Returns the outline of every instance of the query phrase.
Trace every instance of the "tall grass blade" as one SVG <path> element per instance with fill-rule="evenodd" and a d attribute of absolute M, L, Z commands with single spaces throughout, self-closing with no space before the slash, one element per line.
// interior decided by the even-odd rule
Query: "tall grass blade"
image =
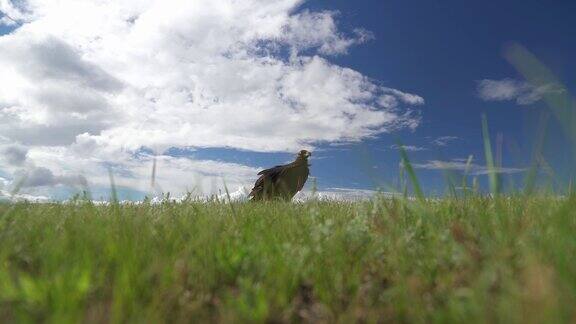
<path fill-rule="evenodd" d="M 457 198 L 458 194 L 457 193 L 455 177 L 454 173 L 450 170 L 444 170 L 443 174 L 446 182 L 448 186 L 448 190 L 453 198 Z"/>
<path fill-rule="evenodd" d="M 473 155 L 469 155 L 469 156 L 466 163 L 463 176 L 462 179 L 462 186 L 465 193 L 466 193 L 467 195 L 469 190 L 467 181 L 468 175 L 470 171 L 473 159 Z"/>
<path fill-rule="evenodd" d="M 495 166 L 493 156 L 489 134 L 488 124 L 486 115 L 484 113 L 482 116 L 482 128 L 484 147 L 486 161 L 488 172 L 490 189 L 491 193 L 495 196 L 499 194 L 499 186 L 498 171 Z"/>
<path fill-rule="evenodd" d="M 472 188 L 474 194 L 477 195 L 479 192 L 479 183 L 478 178 L 476 175 L 473 179 Z"/>
<path fill-rule="evenodd" d="M 156 178 L 157 162 L 156 156 L 153 157 L 153 162 L 151 178 L 151 182 L 150 186 L 152 193 L 153 194 L 154 194 L 156 182 Z"/>
<path fill-rule="evenodd" d="M 117 191 L 114 179 L 113 173 L 111 168 L 108 169 L 109 177 L 111 192 L 111 197 L 112 203 L 117 204 L 118 202 L 118 198 Z"/>
<path fill-rule="evenodd" d="M 550 188 L 554 188 L 555 183 L 557 178 L 555 173 L 552 167 L 546 160 L 542 154 L 541 154 L 537 156 L 539 163 L 539 164 L 542 168 L 542 169 L 548 178 L 548 181 L 550 185 Z"/>
<path fill-rule="evenodd" d="M 23 187 L 27 179 L 27 175 L 24 175 L 17 181 L 15 185 L 10 192 L 11 198 L 14 198 L 20 191 Z"/>
<path fill-rule="evenodd" d="M 415 172 L 408 158 L 406 151 L 403 146 L 399 143 L 400 152 L 403 165 L 410 178 L 411 182 L 413 186 L 414 192 L 418 200 L 422 201 L 424 200 L 424 196 L 419 182 Z"/>
<path fill-rule="evenodd" d="M 495 166 L 497 170 L 501 170 L 503 165 L 503 144 L 504 138 L 502 133 L 498 131 L 496 139 L 496 153 Z"/>
<path fill-rule="evenodd" d="M 533 193 L 536 183 L 537 176 L 539 169 L 539 157 L 541 154 L 545 140 L 547 128 L 549 117 L 549 113 L 542 113 L 539 122 L 536 138 L 536 143 L 533 150 L 532 155 L 532 160 L 530 168 L 527 173 L 525 180 L 525 185 L 524 192 L 526 195 L 530 195 Z"/>
<path fill-rule="evenodd" d="M 228 202 L 228 206 L 229 204 L 230 208 L 234 221 L 236 220 L 237 214 L 233 201 L 231 200 L 231 196 L 225 181 L 223 178 L 223 183 L 225 190 L 226 195 Z"/>
<path fill-rule="evenodd" d="M 573 143 L 576 148 L 576 110 L 576 101 L 570 94 L 567 89 L 557 77 L 529 51 L 522 45 L 515 43 L 506 48 L 505 56 L 510 63 L 536 88 L 550 89 L 543 93 L 543 97 L 562 127 L 565 133 Z M 576 149 L 572 150 L 576 158 Z"/>
<path fill-rule="evenodd" d="M 404 198 L 404 199 L 408 198 L 407 183 L 405 173 L 405 169 L 403 161 L 402 160 L 399 164 L 399 190 Z"/>
<path fill-rule="evenodd" d="M 312 183 L 311 194 L 313 198 L 316 198 L 318 193 L 317 177 L 312 177 Z"/>
<path fill-rule="evenodd" d="M 88 182 L 85 177 L 83 182 L 82 180 L 81 187 L 82 185 L 82 199 L 86 201 L 90 202 L 94 199 L 92 199 L 92 194 L 90 188 L 89 182 Z"/>
<path fill-rule="evenodd" d="M 357 151 L 357 155 L 360 159 L 360 163 L 362 171 L 364 171 L 371 181 L 374 188 L 378 191 L 384 191 L 397 192 L 393 185 L 388 184 L 378 172 L 374 171 L 375 162 L 367 146 L 363 144 L 356 147 Z"/>

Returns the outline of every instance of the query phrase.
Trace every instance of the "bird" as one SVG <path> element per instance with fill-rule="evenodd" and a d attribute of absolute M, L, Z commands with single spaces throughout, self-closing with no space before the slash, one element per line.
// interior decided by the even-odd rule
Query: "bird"
<path fill-rule="evenodd" d="M 313 154 L 306 150 L 301 150 L 294 161 L 288 164 L 275 166 L 271 168 L 258 172 L 259 177 L 249 195 L 252 201 L 259 201 L 278 200 L 291 201 L 294 195 L 303 188 L 310 173 L 308 159 Z"/>

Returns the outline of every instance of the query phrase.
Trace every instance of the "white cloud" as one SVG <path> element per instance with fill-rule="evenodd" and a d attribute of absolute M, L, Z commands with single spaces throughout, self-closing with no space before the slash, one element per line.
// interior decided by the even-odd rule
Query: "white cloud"
<path fill-rule="evenodd" d="M 46 202 L 50 200 L 50 198 L 43 196 L 37 196 L 15 192 L 11 192 L 7 190 L 11 186 L 11 181 L 0 176 L 0 202 L 24 201 L 39 202 Z"/>
<path fill-rule="evenodd" d="M 453 171 L 466 172 L 470 175 L 486 175 L 490 173 L 489 169 L 485 166 L 480 165 L 472 163 L 468 164 L 465 159 L 454 159 L 450 161 L 430 160 L 425 163 L 412 163 L 413 167 L 418 169 L 437 170 L 449 170 Z M 522 168 L 495 168 L 496 173 L 505 174 L 509 174 L 518 173 L 526 171 L 526 169 Z"/>
<path fill-rule="evenodd" d="M 514 101 L 519 105 L 529 105 L 541 100 L 544 95 L 562 90 L 553 85 L 548 85 L 534 86 L 526 82 L 510 79 L 495 80 L 485 79 L 478 82 L 477 89 L 479 97 L 486 101 Z"/>
<path fill-rule="evenodd" d="M 7 145 L 1 150 L 4 161 L 10 165 L 22 165 L 25 161 L 27 157 L 28 149 L 22 145 L 15 144 L 11 145 Z"/>
<path fill-rule="evenodd" d="M 25 17 L 25 13 L 23 9 L 20 5 L 23 3 L 19 2 L 16 2 L 5 0 L 0 0 L 0 15 L 3 19 L 2 18 L 2 23 L 10 26 L 16 24 Z"/>
<path fill-rule="evenodd" d="M 37 196 L 26 194 L 12 194 L 3 190 L 0 190 L 0 202 L 5 202 L 26 201 L 30 202 L 43 203 L 49 202 L 52 200 L 48 197 L 44 196 Z"/>
<path fill-rule="evenodd" d="M 21 187 L 19 193 L 34 196 L 51 196 L 55 189 L 65 186 L 83 190 L 106 192 L 110 190 L 109 170 L 111 170 L 114 178 L 115 185 L 122 190 L 129 189 L 152 195 L 158 195 L 169 192 L 176 196 L 190 192 L 196 195 L 208 195 L 224 191 L 225 187 L 232 188 L 252 184 L 259 169 L 238 164 L 160 155 L 155 157 L 146 153 L 137 153 L 100 150 L 90 155 L 79 155 L 70 148 L 58 147 L 33 147 L 29 150 L 25 168 L 5 165 L 3 169 L 12 175 L 3 186 L 9 191 L 17 187 Z M 154 157 L 157 162 L 154 186 L 152 188 L 152 171 Z M 41 162 L 41 166 L 36 165 Z"/>
<path fill-rule="evenodd" d="M 328 56 L 345 54 L 350 47 L 369 40 L 373 35 L 361 29 L 346 33 L 339 30 L 335 12 L 298 10 L 302 0 L 194 0 L 132 0 L 128 1 L 54 0 L 0 1 L 0 10 L 22 25 L 11 33 L 0 37 L 0 134 L 11 144 L 23 145 L 29 151 L 23 167 L 28 172 L 45 168 L 57 178 L 83 171 L 89 183 L 102 183 L 106 178 L 106 163 L 114 163 L 135 176 L 118 179 L 133 187 L 140 186 L 134 178 L 149 173 L 149 159 L 136 156 L 138 150 L 145 146 L 160 154 L 170 147 L 225 147 L 257 151 L 296 151 L 323 142 L 355 141 L 403 128 L 417 128 L 421 118 L 408 107 L 424 104 L 424 99 L 416 95 L 381 86 L 358 72 L 332 64 Z M 189 184 L 188 171 L 203 176 L 206 167 L 225 167 L 233 182 L 246 182 L 251 168 L 214 162 L 161 157 L 162 163 L 169 164 L 171 176 L 163 181 L 173 189 L 184 191 Z M 0 167 L 13 173 L 22 171 L 12 164 Z M 239 169 L 243 176 L 233 177 Z"/>
<path fill-rule="evenodd" d="M 405 151 L 412 151 L 410 152 L 423 151 L 428 150 L 427 148 L 418 146 L 410 145 L 400 145 L 402 146 L 395 144 L 390 146 L 391 149 L 395 149 L 398 150 L 402 147 Z"/>
<path fill-rule="evenodd" d="M 447 146 L 449 143 L 458 139 L 458 137 L 454 136 L 440 136 L 432 141 L 432 144 L 436 146 Z"/>
<path fill-rule="evenodd" d="M 371 33 L 362 29 L 355 29 L 353 37 L 348 37 L 339 33 L 334 17 L 337 13 L 328 11 L 320 12 L 311 12 L 306 10 L 301 13 L 292 15 L 284 29 L 285 33 L 285 41 L 291 46 L 294 51 L 302 51 L 311 48 L 318 48 L 320 53 L 329 55 L 342 54 L 346 54 L 348 49 L 354 45 L 362 43 L 373 38 Z"/>
<path fill-rule="evenodd" d="M 79 175 L 54 175 L 52 171 L 44 167 L 37 167 L 30 170 L 29 172 L 21 174 L 16 173 L 17 178 L 21 179 L 23 188 L 34 187 L 50 187 L 59 185 L 72 186 L 87 186 L 87 181 L 83 176 Z"/>
<path fill-rule="evenodd" d="M 395 89 L 384 87 L 382 91 L 389 96 L 392 96 L 407 104 L 412 105 L 421 105 L 425 102 L 423 98 L 417 95 L 404 92 Z"/>

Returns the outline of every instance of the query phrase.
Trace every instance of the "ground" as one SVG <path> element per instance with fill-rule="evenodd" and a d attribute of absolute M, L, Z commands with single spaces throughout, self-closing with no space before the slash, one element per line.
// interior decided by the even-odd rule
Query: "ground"
<path fill-rule="evenodd" d="M 197 203 L 191 202 L 100 206 L 80 201 L 63 204 L 38 204 L 24 203 L 0 205 L 0 322 L 82 322 L 86 323 L 235 322 L 527 322 L 555 323 L 572 322 L 576 319 L 576 198 L 545 196 L 493 198 L 476 196 L 422 201 L 398 199 L 375 199 L 369 202 L 245 203 Z"/>

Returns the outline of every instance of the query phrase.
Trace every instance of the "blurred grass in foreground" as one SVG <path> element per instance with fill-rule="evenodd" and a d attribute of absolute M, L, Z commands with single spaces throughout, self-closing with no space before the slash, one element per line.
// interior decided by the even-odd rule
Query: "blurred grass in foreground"
<path fill-rule="evenodd" d="M 476 196 L 419 201 L 380 199 L 359 203 L 313 202 L 302 204 L 276 203 L 241 203 L 223 204 L 177 203 L 97 206 L 81 201 L 64 204 L 0 204 L 0 322 L 83 322 L 87 323 L 120 322 L 141 323 L 219 321 L 254 322 L 351 322 L 355 321 L 416 322 L 573 322 L 576 317 L 576 198 L 522 196 L 487 198 Z"/>

